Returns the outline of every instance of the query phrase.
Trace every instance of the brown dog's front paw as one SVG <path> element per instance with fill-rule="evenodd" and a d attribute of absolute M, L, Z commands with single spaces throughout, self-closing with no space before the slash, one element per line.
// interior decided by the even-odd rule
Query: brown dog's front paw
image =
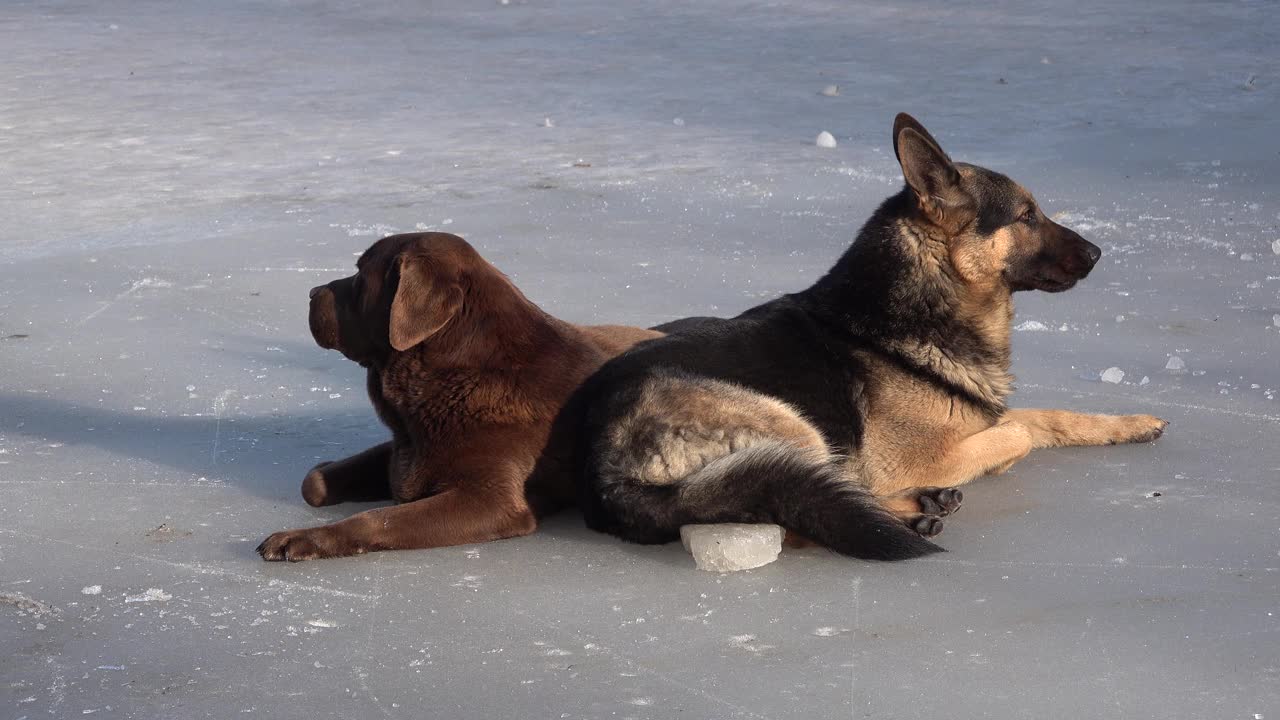
<path fill-rule="evenodd" d="M 1121 429 L 1113 436 L 1112 443 L 1137 443 L 1153 441 L 1161 437 L 1169 423 L 1163 419 L 1149 415 L 1130 415 L 1119 418 Z"/>
<path fill-rule="evenodd" d="M 302 482 L 301 493 L 305 502 L 313 507 L 319 507 L 336 504 L 340 501 L 330 493 L 322 469 L 334 463 L 326 461 L 318 464 L 309 471 Z"/>
<path fill-rule="evenodd" d="M 278 532 L 271 535 L 258 546 L 256 550 L 265 561 L 285 561 L 294 562 L 358 554 L 362 550 L 346 547 L 323 528 L 311 528 Z"/>

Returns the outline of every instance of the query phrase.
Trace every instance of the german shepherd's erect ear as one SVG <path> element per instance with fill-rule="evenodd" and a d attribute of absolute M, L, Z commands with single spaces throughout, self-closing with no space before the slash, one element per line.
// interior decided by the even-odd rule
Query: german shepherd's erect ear
<path fill-rule="evenodd" d="M 404 351 L 420 343 L 437 332 L 454 317 L 462 305 L 462 291 L 458 284 L 447 279 L 432 277 L 432 272 L 425 259 L 417 256 L 411 252 L 404 252 L 399 258 L 399 282 L 391 305 L 388 338 L 391 346 L 398 351 Z"/>
<path fill-rule="evenodd" d="M 957 228 L 965 223 L 972 210 L 972 200 L 963 188 L 961 175 L 950 158 L 931 135 L 917 120 L 905 113 L 899 113 L 895 119 L 893 131 L 893 146 L 907 184 L 913 191 L 923 213 L 934 223 L 945 228 L 950 226 Z"/>

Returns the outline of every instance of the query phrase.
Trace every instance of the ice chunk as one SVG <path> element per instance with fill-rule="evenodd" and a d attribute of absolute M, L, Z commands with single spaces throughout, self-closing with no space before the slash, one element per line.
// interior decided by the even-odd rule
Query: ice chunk
<path fill-rule="evenodd" d="M 556 126 L 553 121 L 549 116 L 544 118 L 542 126 L 546 128 L 552 128 Z"/>
<path fill-rule="evenodd" d="M 1168 362 L 1166 364 L 1165 369 L 1171 371 L 1183 371 L 1186 367 L 1185 362 L 1179 357 L 1175 355 L 1169 358 Z"/>
<path fill-rule="evenodd" d="M 1139 385 L 1145 386 L 1145 385 L 1149 384 L 1150 380 L 1149 376 L 1144 375 L 1141 379 L 1139 383 Z"/>
<path fill-rule="evenodd" d="M 1271 245 L 1272 251 L 1275 254 L 1280 255 L 1280 239 L 1276 239 L 1278 240 L 1273 241 Z"/>
<path fill-rule="evenodd" d="M 1250 262 L 1255 259 L 1252 253 L 1243 253 L 1238 257 L 1242 261 Z"/>
<path fill-rule="evenodd" d="M 101 585 L 93 585 L 91 586 L 87 586 L 82 588 L 81 592 L 85 595 L 97 595 L 101 593 L 102 589 Z"/>
<path fill-rule="evenodd" d="M 685 120 L 680 117 L 674 117 L 672 123 L 676 126 L 685 126 Z"/>
<path fill-rule="evenodd" d="M 698 569 L 717 572 L 728 572 L 759 567 L 774 561 L 780 553 L 784 530 L 780 526 L 771 524 L 727 524 L 704 524 L 683 526 L 680 533 L 683 546 L 693 554 Z"/>
<path fill-rule="evenodd" d="M 1041 322 L 1033 320 L 1028 320 L 1015 326 L 1014 330 L 1022 332 L 1045 332 L 1051 330 L 1048 326 Z"/>
<path fill-rule="evenodd" d="M 816 146 L 824 148 L 835 148 L 837 144 L 836 140 L 832 134 L 826 131 L 821 131 L 816 138 Z"/>
<path fill-rule="evenodd" d="M 172 595 L 158 588 L 148 588 L 145 592 L 137 595 L 130 596 L 126 596 L 125 603 L 144 602 L 163 602 L 172 599 Z"/>
<path fill-rule="evenodd" d="M 1101 373 L 1100 379 L 1104 382 L 1114 384 L 1119 384 L 1123 379 L 1125 375 L 1124 371 L 1117 367 L 1110 367 Z"/>
<path fill-rule="evenodd" d="M 1280 314 L 1273 314 L 1272 321 L 1274 326 L 1280 327 Z"/>
<path fill-rule="evenodd" d="M 839 86 L 832 84 L 833 85 L 828 85 L 821 90 L 820 94 L 829 97 L 837 97 L 840 93 Z"/>

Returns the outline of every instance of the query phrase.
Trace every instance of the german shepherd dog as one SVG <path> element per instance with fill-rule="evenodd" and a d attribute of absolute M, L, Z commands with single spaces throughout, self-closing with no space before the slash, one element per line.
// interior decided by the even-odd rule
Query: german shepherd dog
<path fill-rule="evenodd" d="M 893 143 L 906 186 L 878 208 L 834 267 L 808 289 L 759 305 L 732 319 L 692 318 L 658 327 L 670 335 L 641 344 L 604 365 L 579 391 L 588 408 L 582 420 L 580 497 L 589 527 L 644 544 L 676 539 L 680 526 L 693 523 L 770 522 L 840 553 L 865 559 L 906 559 L 942 550 L 928 539 L 942 531 L 942 518 L 960 508 L 962 485 L 984 474 L 1000 474 L 1035 448 L 1151 441 L 1160 436 L 1168 423 L 1150 415 L 1086 415 L 1062 410 L 1008 409 L 1012 294 L 1023 290 L 1066 291 L 1088 275 L 1102 253 L 1098 247 L 1046 217 L 1030 193 L 1003 174 L 951 160 L 923 125 L 903 113 L 894 122 Z"/>

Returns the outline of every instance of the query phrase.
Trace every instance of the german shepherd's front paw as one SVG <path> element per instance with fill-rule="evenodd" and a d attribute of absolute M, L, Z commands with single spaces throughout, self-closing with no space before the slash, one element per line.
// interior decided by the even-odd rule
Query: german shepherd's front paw
<path fill-rule="evenodd" d="M 352 547 L 328 528 L 322 527 L 282 531 L 272 534 L 257 547 L 256 551 L 265 561 L 287 561 L 292 562 L 353 555 L 363 553 L 362 549 Z"/>
<path fill-rule="evenodd" d="M 1162 436 L 1169 423 L 1163 419 L 1149 415 L 1140 414 L 1134 415 L 1120 416 L 1116 418 L 1116 427 L 1109 440 L 1111 444 L 1151 442 Z"/>

